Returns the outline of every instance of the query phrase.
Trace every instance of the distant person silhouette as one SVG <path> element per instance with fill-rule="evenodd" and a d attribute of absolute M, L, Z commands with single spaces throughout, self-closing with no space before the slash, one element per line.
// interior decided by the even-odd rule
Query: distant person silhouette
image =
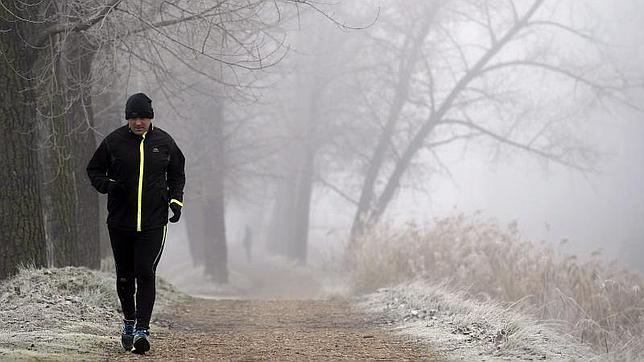
<path fill-rule="evenodd" d="M 248 264 L 252 262 L 252 232 L 249 226 L 247 225 L 246 224 L 245 231 L 243 240 L 243 244 L 245 251 Z"/>

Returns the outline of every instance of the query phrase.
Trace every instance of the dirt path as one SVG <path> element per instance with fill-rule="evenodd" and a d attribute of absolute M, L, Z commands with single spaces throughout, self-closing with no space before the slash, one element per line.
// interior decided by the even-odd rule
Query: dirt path
<path fill-rule="evenodd" d="M 194 299 L 187 303 L 177 306 L 172 314 L 159 316 L 157 324 L 164 326 L 168 330 L 153 333 L 152 350 L 143 357 L 115 350 L 106 359 L 199 360 L 290 360 L 304 361 L 313 360 L 435 360 L 428 347 L 407 337 L 397 336 L 377 327 L 377 323 L 367 320 L 365 316 L 352 308 L 350 303 L 344 300 L 222 300 Z"/>

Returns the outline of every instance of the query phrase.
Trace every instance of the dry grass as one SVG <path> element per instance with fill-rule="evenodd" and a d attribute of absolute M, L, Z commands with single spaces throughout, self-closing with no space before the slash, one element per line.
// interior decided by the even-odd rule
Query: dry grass
<path fill-rule="evenodd" d="M 377 314 L 379 319 L 390 325 L 394 325 L 402 333 L 423 338 L 431 344 L 431 348 L 440 354 L 443 360 L 563 360 L 570 361 L 575 360 L 586 361 L 596 357 L 589 347 L 574 342 L 571 337 L 556 332 L 552 327 L 539 322 L 511 307 L 505 307 L 490 301 L 484 302 L 468 299 L 467 294 L 444 285 L 430 285 L 423 282 L 402 283 L 392 288 L 383 288 L 374 293 L 363 296 L 360 304 L 367 312 Z"/>
<path fill-rule="evenodd" d="M 383 287 L 419 279 L 433 283 L 447 282 L 450 286 L 467 289 L 470 298 L 493 300 L 509 304 L 544 321 L 552 320 L 565 322 L 565 332 L 575 337 L 577 341 L 591 343 L 598 352 L 608 353 L 611 359 L 636 359 L 644 357 L 641 353 L 644 342 L 644 280 L 641 275 L 603 262 L 597 252 L 588 261 L 579 261 L 575 256 L 559 257 L 552 248 L 522 240 L 514 223 L 503 229 L 495 223 L 482 220 L 479 215 L 461 216 L 437 220 L 431 230 L 412 225 L 397 229 L 382 227 L 357 241 L 352 257 L 353 275 L 356 288 L 360 291 L 370 291 Z"/>
<path fill-rule="evenodd" d="M 66 268 L 45 269 L 23 268 L 15 276 L 0 283 L 0 359 L 7 360 L 25 359 L 70 360 L 103 359 L 107 352 L 120 350 L 118 336 L 121 320 L 113 273 L 100 272 L 78 267 L 64 267 Z M 164 280 L 158 280 L 156 312 L 186 297 Z"/>

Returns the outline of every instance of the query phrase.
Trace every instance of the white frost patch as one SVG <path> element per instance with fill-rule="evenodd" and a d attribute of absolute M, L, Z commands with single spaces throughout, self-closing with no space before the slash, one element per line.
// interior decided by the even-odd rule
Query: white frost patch
<path fill-rule="evenodd" d="M 359 306 L 387 326 L 400 333 L 420 337 L 427 341 L 433 349 L 446 360 L 475 360 L 479 361 L 502 360 L 587 360 L 598 358 L 588 346 L 578 344 L 569 337 L 557 331 L 557 324 L 537 321 L 517 311 L 493 303 L 468 300 L 462 292 L 449 291 L 445 286 L 434 286 L 419 282 L 415 282 L 391 288 L 385 288 L 360 298 Z"/>
<path fill-rule="evenodd" d="M 16 276 L 0 282 L 0 360 L 35 359 L 57 360 L 104 359 L 107 353 L 123 350 L 120 346 L 120 329 L 122 318 L 116 293 L 114 274 L 90 270 L 86 268 L 67 267 L 52 269 L 22 269 Z M 186 297 L 165 281 L 157 279 L 157 298 L 154 315 Z"/>

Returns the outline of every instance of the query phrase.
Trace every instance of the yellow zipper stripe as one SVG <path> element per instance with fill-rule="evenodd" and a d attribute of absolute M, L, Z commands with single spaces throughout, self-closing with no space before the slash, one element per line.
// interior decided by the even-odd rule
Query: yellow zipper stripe
<path fill-rule="evenodd" d="M 143 185 L 144 163 L 144 144 L 145 138 L 147 131 L 142 135 L 142 139 L 140 143 L 140 161 L 139 174 L 138 189 L 137 212 L 137 230 L 138 232 L 142 231 L 141 227 L 142 213 L 142 197 Z"/>

